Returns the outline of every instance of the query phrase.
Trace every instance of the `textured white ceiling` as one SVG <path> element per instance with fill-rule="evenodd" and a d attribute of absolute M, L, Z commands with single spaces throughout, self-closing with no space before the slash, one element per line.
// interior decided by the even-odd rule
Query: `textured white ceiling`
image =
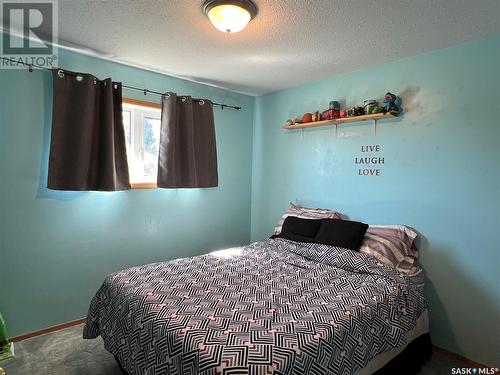
<path fill-rule="evenodd" d="M 196 81 L 206 83 L 249 94 L 260 94 L 320 79 L 324 77 L 445 47 L 500 31 L 500 0 L 254 0 L 260 10 L 257 16 L 241 33 L 224 34 L 214 28 L 201 10 L 202 0 L 118 0 L 59 0 L 59 41 L 91 49 L 104 56 Z"/>

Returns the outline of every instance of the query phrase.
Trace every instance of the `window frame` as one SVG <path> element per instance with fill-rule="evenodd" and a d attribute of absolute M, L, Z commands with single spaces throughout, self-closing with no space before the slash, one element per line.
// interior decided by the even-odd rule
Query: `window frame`
<path fill-rule="evenodd" d="M 161 104 L 159 103 L 141 100 L 131 98 L 124 97 L 122 100 L 122 104 L 134 105 L 157 110 L 160 109 L 161 111 Z M 157 189 L 158 187 L 156 182 L 132 182 L 131 185 L 131 189 Z M 135 140 L 134 118 L 131 114 L 131 120 L 130 122 L 131 126 L 130 130 L 131 136 L 131 143 L 130 147 L 135 147 L 133 140 Z M 144 140 L 141 135 L 141 144 L 143 148 Z M 126 112 L 126 109 L 122 110 Z M 142 116 L 144 117 L 144 113 Z"/>

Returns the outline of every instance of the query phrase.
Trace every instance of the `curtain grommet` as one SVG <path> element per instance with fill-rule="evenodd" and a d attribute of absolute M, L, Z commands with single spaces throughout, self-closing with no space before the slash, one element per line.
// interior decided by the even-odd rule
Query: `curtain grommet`
<path fill-rule="evenodd" d="M 76 79 L 77 82 L 82 82 L 84 78 L 82 75 L 76 75 L 75 79 Z"/>
<path fill-rule="evenodd" d="M 199 105 L 201 106 L 205 104 L 205 101 L 202 99 L 198 101 Z"/>
<path fill-rule="evenodd" d="M 181 100 L 183 103 L 186 101 L 186 97 L 182 97 Z"/>
<path fill-rule="evenodd" d="M 57 73 L 60 78 L 64 78 L 65 75 L 63 70 L 59 69 Z"/>

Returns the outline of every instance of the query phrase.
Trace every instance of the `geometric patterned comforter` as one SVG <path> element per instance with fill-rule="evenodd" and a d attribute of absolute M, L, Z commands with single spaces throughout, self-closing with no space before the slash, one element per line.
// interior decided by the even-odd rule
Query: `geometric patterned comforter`
<path fill-rule="evenodd" d="M 91 302 L 84 331 L 84 339 L 102 336 L 106 349 L 114 355 L 131 375 L 190 374 L 315 375 L 351 374 L 362 368 L 379 353 L 406 344 L 405 333 L 414 327 L 416 320 L 427 307 L 421 291 L 411 279 L 366 254 L 325 245 L 294 242 L 282 239 L 270 239 L 239 248 L 132 268 L 109 275 Z"/>

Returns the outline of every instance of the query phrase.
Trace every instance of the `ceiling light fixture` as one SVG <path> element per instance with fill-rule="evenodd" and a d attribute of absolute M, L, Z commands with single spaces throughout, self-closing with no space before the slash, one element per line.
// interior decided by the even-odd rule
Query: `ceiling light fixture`
<path fill-rule="evenodd" d="M 244 29 L 247 25 L 257 14 L 257 6 L 250 0 L 205 0 L 203 6 L 203 10 L 214 26 L 222 32 L 231 33 L 235 33 Z"/>

